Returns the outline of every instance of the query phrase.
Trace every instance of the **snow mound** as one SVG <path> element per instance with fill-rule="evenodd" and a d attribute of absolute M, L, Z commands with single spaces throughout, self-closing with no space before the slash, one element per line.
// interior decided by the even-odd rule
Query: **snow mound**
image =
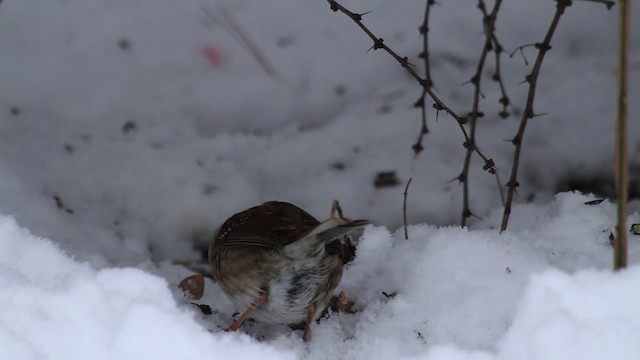
<path fill-rule="evenodd" d="M 219 357 L 230 359 L 443 359 L 480 360 L 519 359 L 634 359 L 640 352 L 640 288 L 640 265 L 617 273 L 607 270 L 612 248 L 605 242 L 613 206 L 606 202 L 596 206 L 584 204 L 588 196 L 566 192 L 548 206 L 522 206 L 517 213 L 514 229 L 501 235 L 496 230 L 414 225 L 409 228 L 410 238 L 406 241 L 402 230 L 392 233 L 383 227 L 369 226 L 360 240 L 356 259 L 346 270 L 340 289 L 356 299 L 356 314 L 331 314 L 313 327 L 312 341 L 304 344 L 299 333 L 286 327 L 247 322 L 238 333 L 228 334 L 220 329 L 230 323 L 232 311 L 215 283 L 208 281 L 202 302 L 213 305 L 214 316 L 201 314 L 180 294 L 176 283 L 186 270 L 173 265 L 144 263 L 137 268 L 107 268 L 99 270 L 70 258 L 51 241 L 31 235 L 10 217 L 0 216 L 0 354 L 0 358 L 23 359 L 141 359 L 197 359 Z M 631 258 L 637 258 L 636 242 L 631 241 Z M 564 263 L 563 271 L 552 268 Z"/>
<path fill-rule="evenodd" d="M 96 271 L 86 264 L 76 262 L 65 255 L 49 240 L 37 238 L 18 226 L 12 218 L 2 216 L 0 220 L 0 338 L 0 358 L 9 359 L 200 359 L 220 356 L 227 359 L 275 358 L 280 359 L 293 358 L 290 353 L 261 344 L 245 335 L 220 334 L 212 335 L 194 321 L 190 313 L 178 307 L 174 300 L 165 280 L 134 268 L 113 268 Z"/>

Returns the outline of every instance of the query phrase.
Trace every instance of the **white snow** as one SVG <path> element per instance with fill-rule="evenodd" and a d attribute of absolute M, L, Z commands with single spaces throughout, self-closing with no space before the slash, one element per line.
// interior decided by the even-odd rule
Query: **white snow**
<path fill-rule="evenodd" d="M 165 280 L 134 268 L 111 268 L 96 270 L 87 264 L 75 261 L 63 253 L 49 240 L 35 237 L 17 225 L 13 219 L 3 216 L 0 220 L 0 284 L 3 290 L 0 294 L 0 352 L 2 358 L 25 359 L 118 359 L 163 358 L 200 359 L 220 352 L 230 359 L 257 358 L 257 353 L 286 359 L 287 351 L 278 351 L 241 336 L 223 334 L 213 337 L 195 321 L 192 313 L 177 305 Z"/>
<path fill-rule="evenodd" d="M 469 228 L 459 228 L 463 189 L 451 180 L 459 175 L 464 155 L 462 134 L 449 116 L 430 111 L 424 152 L 415 157 L 411 150 L 419 129 L 419 112 L 411 106 L 420 94 L 418 87 L 386 53 L 368 50 L 371 41 L 344 15 L 332 12 L 324 0 L 291 1 L 219 0 L 178 2 L 167 0 L 4 0 L 0 6 L 0 294 L 0 359 L 465 359 L 637 359 L 640 352 L 640 250 L 637 237 L 630 237 L 630 268 L 613 274 L 609 235 L 615 224 L 615 203 L 586 204 L 597 196 L 563 191 L 568 180 L 577 178 L 604 184 L 612 178 L 616 13 L 592 2 L 574 2 L 563 17 L 543 65 L 534 110 L 547 115 L 531 119 L 526 132 L 517 199 L 507 232 L 498 233 L 502 212 L 495 179 L 482 171 L 482 163 L 475 158 L 470 173 L 472 217 Z M 195 259 L 218 225 L 233 213 L 268 200 L 291 201 L 323 221 L 336 197 L 348 216 L 373 220 L 359 241 L 356 260 L 347 268 L 339 288 L 355 300 L 356 314 L 335 313 L 313 326 L 311 342 L 303 343 L 299 329 L 249 322 L 236 333 L 223 333 L 235 311 L 214 282 L 207 280 L 203 299 L 186 300 L 176 285 L 193 272 L 173 261 Z M 470 110 L 472 87 L 463 84 L 473 75 L 482 40 L 482 22 L 475 1 L 449 1 L 434 7 L 430 35 L 436 93 L 462 115 Z M 498 86 L 483 77 L 483 117 L 477 133 L 480 149 L 495 160 L 503 183 L 509 176 L 513 146 L 507 141 L 515 132 L 527 87 L 518 85 L 530 69 L 519 54 L 503 57 L 502 68 L 513 107 L 510 119 L 499 119 Z M 365 23 L 389 45 L 418 65 L 421 46 L 418 31 L 425 1 L 344 0 L 346 7 L 366 14 Z M 497 22 L 498 37 L 507 51 L 542 40 L 556 2 L 505 1 Z M 275 68 L 276 76 L 267 75 L 248 51 L 223 26 L 220 13 L 229 13 Z M 640 116 L 638 93 L 640 86 L 640 24 L 632 25 L 630 120 Z M 629 122 L 631 177 L 640 177 L 640 121 Z M 402 226 L 402 193 L 407 179 L 413 178 L 408 196 L 409 239 L 405 241 Z M 377 172 L 394 171 L 399 185 L 383 188 L 372 186 Z M 640 202 L 631 201 L 628 223 L 640 223 Z M 210 305 L 215 312 L 207 316 L 190 302 Z M 529 47 L 524 52 L 530 64 L 536 53 Z M 217 19 L 208 18 L 202 7 L 215 11 Z M 634 6 L 632 19 L 640 17 L 640 8 Z"/>
<path fill-rule="evenodd" d="M 572 226 L 576 233 L 559 235 L 555 227 L 542 224 L 564 221 L 579 213 L 587 224 L 605 224 L 607 215 L 613 212 L 613 206 L 607 203 L 602 211 L 592 211 L 595 207 L 584 204 L 580 210 L 574 205 L 589 198 L 573 194 L 563 194 L 556 202 L 533 211 L 540 220 L 527 230 L 500 236 L 496 230 L 466 230 L 452 227 L 438 228 L 425 225 L 411 226 L 411 239 L 405 241 L 402 230 L 392 234 L 381 227 L 369 227 L 360 241 L 357 258 L 347 271 L 340 288 L 355 297 L 357 314 L 334 314 L 314 326 L 312 342 L 304 345 L 298 332 L 287 327 L 248 323 L 235 335 L 219 330 L 229 323 L 232 310 L 226 302 L 214 283 L 207 281 L 207 293 L 203 299 L 221 311 L 210 316 L 200 314 L 177 292 L 176 283 L 134 268 L 107 268 L 99 270 L 69 258 L 48 240 L 34 237 L 8 217 L 2 217 L 0 224 L 0 278 L 3 291 L 0 296 L 0 339 L 3 358 L 102 358 L 106 359 L 161 358 L 201 358 L 214 355 L 232 358 L 387 359 L 392 358 L 463 359 L 634 359 L 639 352 L 640 317 L 636 310 L 640 300 L 640 266 L 634 266 L 620 273 L 591 269 L 581 270 L 583 257 L 550 253 L 542 245 L 550 241 L 569 242 L 594 264 L 605 263 L 611 256 L 611 248 L 602 240 L 609 236 L 596 227 Z M 558 260 L 562 256 L 565 267 L 572 269 L 573 275 L 556 270 L 546 270 Z M 555 207 L 573 209 L 554 218 L 543 216 Z M 157 271 L 181 272 L 173 265 L 163 264 Z M 638 246 L 632 246 L 632 258 L 638 258 Z"/>

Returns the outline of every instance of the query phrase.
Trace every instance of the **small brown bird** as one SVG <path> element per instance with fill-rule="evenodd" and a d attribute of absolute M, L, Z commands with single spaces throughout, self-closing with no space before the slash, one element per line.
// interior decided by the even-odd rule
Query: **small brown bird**
<path fill-rule="evenodd" d="M 241 314 L 227 330 L 235 332 L 248 317 L 265 323 L 298 324 L 305 321 L 303 340 L 308 340 L 311 322 L 318 319 L 328 304 L 334 291 L 342 277 L 344 255 L 344 248 L 340 240 L 346 235 L 368 224 L 368 220 L 352 220 L 341 217 L 339 206 L 335 200 L 330 219 L 321 223 L 302 209 L 285 202 L 271 201 L 233 215 L 222 225 L 212 240 L 209 249 L 209 259 L 213 275 L 226 295 Z M 340 216 L 334 216 L 337 209 Z"/>

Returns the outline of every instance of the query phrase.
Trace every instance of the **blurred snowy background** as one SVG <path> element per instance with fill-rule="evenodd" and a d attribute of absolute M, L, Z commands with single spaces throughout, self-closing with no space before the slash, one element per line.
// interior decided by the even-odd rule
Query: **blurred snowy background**
<path fill-rule="evenodd" d="M 499 235 L 500 205 L 495 179 L 482 171 L 482 163 L 474 161 L 470 177 L 473 218 L 470 230 L 459 229 L 463 190 L 456 181 L 464 156 L 460 131 L 449 116 L 431 111 L 424 151 L 416 157 L 411 149 L 420 128 L 419 110 L 412 107 L 421 89 L 386 53 L 369 51 L 370 41 L 346 16 L 331 11 L 325 1 L 32 0 L 5 0 L 0 6 L 0 213 L 16 219 L 2 218 L 0 277 L 0 351 L 17 358 L 131 358 L 140 353 L 156 358 L 196 358 L 217 352 L 231 358 L 291 357 L 388 359 L 431 356 L 435 359 L 629 358 L 640 353 L 640 319 L 632 313 L 615 314 L 608 301 L 640 303 L 638 267 L 619 277 L 592 269 L 610 269 L 612 256 L 607 237 L 614 224 L 613 204 L 585 205 L 591 199 L 612 195 L 613 119 L 615 113 L 616 11 L 591 2 L 575 2 L 563 16 L 542 68 L 534 110 L 547 115 L 530 120 L 525 136 L 518 197 L 509 232 Z M 190 273 L 170 260 L 200 258 L 199 249 L 227 216 L 270 199 L 292 202 L 319 218 L 327 217 L 333 198 L 339 198 L 347 216 L 371 219 L 376 225 L 364 233 L 356 261 L 346 272 L 341 287 L 357 300 L 362 313 L 334 316 L 320 324 L 308 346 L 286 327 L 250 325 L 242 329 L 266 344 L 260 344 L 241 334 L 223 335 L 217 327 L 228 324 L 233 310 L 214 283 L 208 281 L 206 301 L 220 312 L 205 317 L 183 300 L 174 285 Z M 433 78 L 439 96 L 459 113 L 470 112 L 472 87 L 464 84 L 473 75 L 483 39 L 481 16 L 474 1 L 446 1 L 433 8 L 430 36 Z M 514 136 L 527 87 L 519 84 L 530 68 L 519 54 L 503 58 L 503 76 L 513 106 L 508 120 L 498 117 L 500 90 L 489 78 L 493 64 L 487 65 L 477 142 L 485 154 L 494 159 L 504 182 L 510 171 L 513 147 L 507 140 Z M 393 49 L 420 65 L 421 39 L 418 31 L 425 1 L 344 1 L 355 12 L 371 11 L 364 22 Z M 506 51 L 541 40 L 554 13 L 555 1 L 505 1 L 497 19 L 497 34 Z M 640 193 L 640 121 L 640 36 L 640 24 L 632 27 L 629 145 L 633 196 Z M 269 77 L 248 50 L 224 28 L 221 13 L 234 19 L 274 67 L 275 75 Z M 397 229 L 402 223 L 402 192 L 409 177 L 413 179 L 407 200 L 411 239 L 405 243 Z M 640 222 L 638 199 L 632 200 L 630 222 Z M 631 239 L 631 264 L 638 263 L 637 239 Z M 558 192 L 576 189 L 597 194 L 587 196 Z M 533 48 L 523 50 L 530 64 L 536 55 Z M 611 337 L 617 331 L 629 333 L 627 341 Z M 573 277 L 547 268 L 570 272 L 586 269 Z M 619 356 L 599 356 L 617 347 Z M 385 298 L 380 291 L 399 293 L 396 298 Z M 55 243 L 31 237 L 18 227 Z M 80 347 L 71 339 L 86 336 Z M 385 172 L 384 187 L 375 180 Z M 637 6 L 631 19 L 640 18 Z M 218 14 L 209 17 L 203 7 Z"/>

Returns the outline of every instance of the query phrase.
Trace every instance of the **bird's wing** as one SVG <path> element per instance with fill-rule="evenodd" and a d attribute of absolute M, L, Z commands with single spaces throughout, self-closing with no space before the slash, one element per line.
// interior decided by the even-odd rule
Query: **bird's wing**
<path fill-rule="evenodd" d="M 223 224 L 217 234 L 215 241 L 219 246 L 228 247 L 235 247 L 254 246 L 272 248 L 280 248 L 290 244 L 310 232 L 320 224 L 315 218 L 303 210 L 289 203 L 272 201 L 243 211 L 234 215 Z"/>

